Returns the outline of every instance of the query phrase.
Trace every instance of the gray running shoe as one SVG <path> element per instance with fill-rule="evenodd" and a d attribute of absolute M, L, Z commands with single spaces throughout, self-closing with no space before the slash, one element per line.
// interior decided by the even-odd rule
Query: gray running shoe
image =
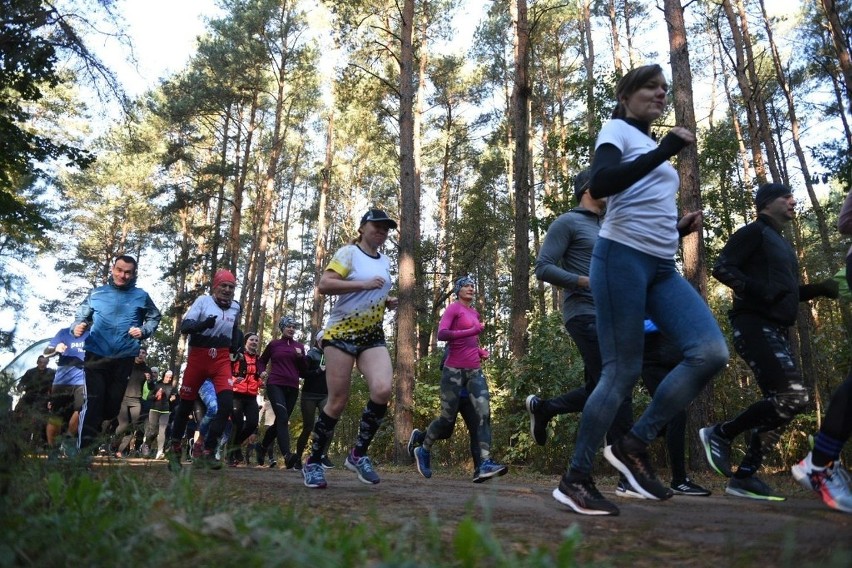
<path fill-rule="evenodd" d="M 371 459 L 367 456 L 362 456 L 357 459 L 351 451 L 344 463 L 346 468 L 357 473 L 358 478 L 362 483 L 369 484 L 377 484 L 381 481 L 378 475 L 374 470 Z"/>
<path fill-rule="evenodd" d="M 731 453 L 731 441 L 721 436 L 718 429 L 720 425 L 716 424 L 699 430 L 700 439 L 705 450 L 706 459 L 711 467 L 718 473 L 727 477 L 732 477 L 730 453 Z"/>
<path fill-rule="evenodd" d="M 744 478 L 731 477 L 726 487 L 725 492 L 730 495 L 760 500 L 779 501 L 784 501 L 786 498 L 774 492 L 774 490 L 756 476 L 751 476 Z"/>

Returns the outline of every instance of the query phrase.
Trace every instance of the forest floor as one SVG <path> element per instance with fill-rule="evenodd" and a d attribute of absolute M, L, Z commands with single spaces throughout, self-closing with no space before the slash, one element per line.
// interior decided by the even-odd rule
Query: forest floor
<path fill-rule="evenodd" d="M 308 510 L 329 520 L 382 524 L 398 538 L 417 538 L 417 527 L 430 519 L 437 520 L 442 537 L 449 546 L 460 522 L 468 517 L 483 523 L 504 549 L 521 553 L 541 547 L 555 552 L 567 529 L 575 525 L 582 536 L 575 552 L 578 563 L 636 567 L 671 566 L 852 566 L 852 515 L 828 509 L 814 494 L 805 491 L 786 473 L 765 476 L 765 480 L 788 499 L 783 502 L 766 502 L 728 496 L 724 492 L 724 479 L 702 475 L 696 480 L 714 491 L 712 497 L 675 497 L 663 503 L 616 497 L 614 476 L 597 479 L 599 490 L 620 506 L 621 514 L 614 517 L 592 517 L 577 515 L 550 497 L 560 478 L 515 472 L 482 484 L 474 484 L 469 477 L 436 471 L 431 479 L 423 479 L 414 468 L 377 465 L 382 483 L 371 487 L 363 484 L 337 460 L 339 466 L 326 472 L 328 489 L 306 489 L 299 471 L 253 467 L 226 468 L 213 472 L 191 472 L 198 484 L 218 487 L 225 494 L 234 496 L 241 509 L 251 502 Z M 124 462 L 164 481 L 170 477 L 164 462 L 136 459 Z"/>

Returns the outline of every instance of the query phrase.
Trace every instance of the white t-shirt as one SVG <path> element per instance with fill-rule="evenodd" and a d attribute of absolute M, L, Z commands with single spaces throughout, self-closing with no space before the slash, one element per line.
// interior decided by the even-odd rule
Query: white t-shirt
<path fill-rule="evenodd" d="M 666 161 L 627 189 L 608 198 L 605 218 L 599 236 L 615 241 L 655 257 L 669 259 L 676 254 L 679 238 L 677 227 L 678 217 L 676 195 L 679 188 L 679 177 L 671 163 Z M 623 120 L 613 119 L 603 125 L 596 141 L 596 148 L 604 144 L 612 144 L 622 152 L 622 163 L 630 162 L 656 148 L 656 142 L 646 134 Z"/>
<path fill-rule="evenodd" d="M 378 253 L 378 257 L 371 257 L 355 245 L 348 245 L 339 249 L 334 255 L 327 268 L 337 273 L 347 280 L 368 280 L 378 276 L 383 277 L 385 282 L 382 288 L 354 292 L 338 295 L 325 327 L 323 338 L 327 340 L 337 339 L 356 345 L 368 345 L 384 339 L 383 324 L 385 305 L 391 286 L 390 262 L 385 255 Z"/>

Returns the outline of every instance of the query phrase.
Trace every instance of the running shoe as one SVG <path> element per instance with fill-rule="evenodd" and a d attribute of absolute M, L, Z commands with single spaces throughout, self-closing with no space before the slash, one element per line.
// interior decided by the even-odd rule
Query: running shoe
<path fill-rule="evenodd" d="M 270 456 L 269 455 L 268 466 L 268 467 L 273 469 L 277 467 L 277 461 L 274 455 L 274 454 Z"/>
<path fill-rule="evenodd" d="M 416 428 L 412 430 L 408 443 L 407 448 L 409 454 L 413 459 L 415 456 L 415 448 L 423 443 L 425 437 L 425 433 L 420 430 Z"/>
<path fill-rule="evenodd" d="M 628 443 L 625 435 L 616 443 L 605 448 L 604 455 L 609 462 L 626 477 L 632 487 L 647 499 L 658 500 L 670 499 L 673 495 L 672 490 L 664 486 L 658 479 L 650 462 L 646 449 L 638 450 L 629 450 L 625 447 Z"/>
<path fill-rule="evenodd" d="M 373 467 L 371 459 L 367 456 L 355 457 L 352 451 L 344 462 L 346 468 L 356 473 L 360 482 L 367 484 L 377 484 L 381 481 Z"/>
<path fill-rule="evenodd" d="M 418 472 L 425 478 L 431 478 L 432 474 L 432 471 L 430 467 L 430 452 L 421 446 L 415 448 L 414 451 L 415 462 Z"/>
<path fill-rule="evenodd" d="M 718 473 L 727 477 L 732 477 L 730 453 L 731 453 L 731 441 L 721 436 L 719 432 L 719 424 L 700 429 L 699 436 L 705 451 L 706 458 L 710 466 Z"/>
<path fill-rule="evenodd" d="M 791 467 L 792 475 L 801 485 L 807 489 L 817 492 L 825 504 L 831 508 L 852 514 L 852 492 L 842 472 L 842 465 L 837 462 L 833 462 L 824 468 L 816 468 L 812 462 L 812 456 L 810 452 L 802 461 Z"/>
<path fill-rule="evenodd" d="M 473 481 L 475 483 L 482 483 L 492 478 L 505 475 L 508 471 L 508 466 L 502 464 L 498 464 L 489 458 L 483 461 L 475 473 Z"/>
<path fill-rule="evenodd" d="M 168 465 L 168 469 L 173 472 L 177 472 L 181 471 L 181 457 L 183 453 L 181 443 L 178 441 L 171 443 L 171 447 L 166 451 L 165 456 L 167 459 Z"/>
<path fill-rule="evenodd" d="M 204 447 L 202 442 L 199 440 L 194 442 L 191 448 L 191 457 L 194 459 L 201 457 L 204 451 Z"/>
<path fill-rule="evenodd" d="M 590 475 L 581 480 L 567 481 L 567 475 L 563 475 L 558 487 L 553 490 L 552 495 L 557 501 L 569 507 L 578 514 L 587 515 L 607 515 L 616 516 L 620 513 L 618 507 L 603 497 L 596 487 Z"/>
<path fill-rule="evenodd" d="M 530 395 L 525 399 L 525 404 L 530 420 L 530 433 L 535 442 L 539 445 L 545 445 L 547 438 L 547 425 L 548 421 L 539 411 L 543 401 L 536 395 Z"/>
<path fill-rule="evenodd" d="M 774 490 L 756 476 L 753 475 L 745 478 L 739 478 L 733 477 L 729 480 L 725 490 L 727 494 L 735 496 L 759 500 L 780 501 L 784 501 L 786 498 L 775 493 Z"/>
<path fill-rule="evenodd" d="M 626 498 L 641 499 L 646 499 L 643 495 L 636 491 L 630 483 L 626 478 L 622 477 L 619 481 L 616 487 L 616 495 L 620 497 Z"/>
<path fill-rule="evenodd" d="M 326 488 L 327 484 L 324 475 L 324 470 L 321 464 L 317 463 L 305 463 L 302 472 L 305 486 L 311 488 Z"/>
<path fill-rule="evenodd" d="M 712 492 L 704 488 L 687 477 L 681 480 L 673 480 L 670 486 L 673 491 L 676 495 L 693 496 L 708 496 L 712 494 Z"/>
<path fill-rule="evenodd" d="M 262 447 L 258 445 L 255 449 L 256 451 L 257 467 L 263 467 L 264 465 L 266 452 Z"/>
<path fill-rule="evenodd" d="M 150 447 L 147 443 L 143 443 L 140 449 L 140 453 L 141 457 L 149 457 L 150 453 Z"/>
<path fill-rule="evenodd" d="M 300 462 L 300 458 L 296 453 L 291 453 L 284 458 L 285 468 L 289 470 L 294 469 L 298 462 Z"/>
<path fill-rule="evenodd" d="M 323 468 L 327 470 L 328 469 L 332 469 L 336 466 L 335 465 L 327 456 L 328 455 L 323 455 L 320 462 Z"/>
<path fill-rule="evenodd" d="M 223 466 L 222 462 L 218 459 L 216 457 L 215 451 L 211 450 L 205 448 L 200 456 L 194 459 L 192 465 L 194 469 L 217 470 L 221 469 Z"/>

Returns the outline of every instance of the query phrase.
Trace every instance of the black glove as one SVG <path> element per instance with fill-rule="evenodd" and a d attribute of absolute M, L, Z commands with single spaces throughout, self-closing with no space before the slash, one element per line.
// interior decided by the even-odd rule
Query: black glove
<path fill-rule="evenodd" d="M 832 278 L 817 283 L 800 286 L 800 299 L 803 301 L 820 296 L 830 298 L 839 298 L 839 285 L 837 281 Z"/>
<path fill-rule="evenodd" d="M 199 325 L 199 330 L 212 329 L 215 325 L 218 316 L 214 315 L 210 315 L 203 321 Z"/>

